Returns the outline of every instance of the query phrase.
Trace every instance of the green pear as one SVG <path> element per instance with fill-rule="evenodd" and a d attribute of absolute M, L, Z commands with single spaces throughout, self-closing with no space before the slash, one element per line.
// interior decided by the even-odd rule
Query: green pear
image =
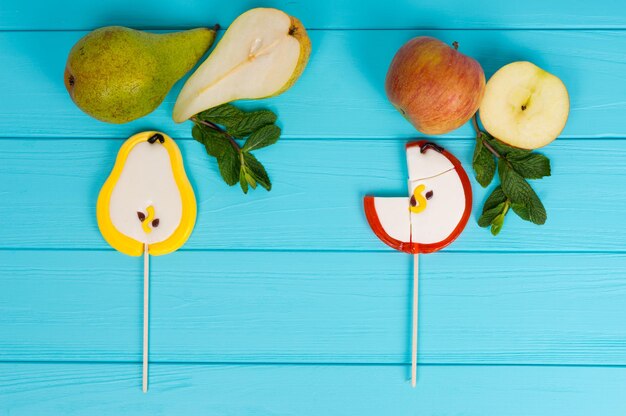
<path fill-rule="evenodd" d="M 65 71 L 65 85 L 72 99 L 81 110 L 99 120 L 112 123 L 125 123 L 141 117 L 151 112 L 158 107 L 174 84 L 191 69 L 210 47 L 215 39 L 217 29 L 200 28 L 181 32 L 164 34 L 154 34 L 117 26 L 109 26 L 92 31 L 77 42 L 69 53 Z"/>

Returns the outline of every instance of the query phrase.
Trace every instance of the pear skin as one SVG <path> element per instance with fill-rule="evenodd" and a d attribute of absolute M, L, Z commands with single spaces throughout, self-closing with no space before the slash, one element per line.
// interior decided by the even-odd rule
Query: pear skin
<path fill-rule="evenodd" d="M 191 69 L 210 47 L 214 41 L 216 33 L 214 29 L 200 28 L 181 32 L 164 34 L 154 34 L 118 26 L 109 26 L 92 31 L 77 42 L 71 50 L 67 60 L 64 79 L 66 88 L 75 104 L 86 113 L 99 120 L 117 124 L 129 122 L 148 114 L 158 107 L 174 84 Z"/>
<path fill-rule="evenodd" d="M 299 59 L 295 69 L 291 77 L 283 87 L 274 94 L 267 97 L 278 96 L 293 86 L 305 69 L 311 52 L 312 47 L 310 39 L 303 25 L 300 20 L 290 15 L 292 25 L 289 32 L 295 38 L 300 42 L 301 50 Z"/>

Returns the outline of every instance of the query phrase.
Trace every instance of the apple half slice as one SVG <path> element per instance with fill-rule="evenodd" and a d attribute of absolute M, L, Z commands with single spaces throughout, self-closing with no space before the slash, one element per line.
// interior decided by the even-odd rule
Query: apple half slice
<path fill-rule="evenodd" d="M 472 198 L 471 187 L 468 176 L 457 159 L 451 154 L 438 146 L 426 141 L 408 143 L 407 148 L 407 158 L 409 169 L 409 197 L 380 197 L 366 196 L 364 200 L 366 218 L 373 231 L 384 243 L 397 250 L 413 254 L 434 252 L 446 247 L 460 235 L 467 223 L 471 212 Z"/>
<path fill-rule="evenodd" d="M 486 86 L 484 97 L 479 110 L 480 119 L 485 129 L 494 137 L 510 145 L 525 149 L 534 149 L 545 146 L 557 138 L 565 127 L 568 117 L 570 105 L 568 92 L 563 82 L 557 77 L 529 62 L 522 61 L 508 64 L 498 70 L 489 80 Z"/>

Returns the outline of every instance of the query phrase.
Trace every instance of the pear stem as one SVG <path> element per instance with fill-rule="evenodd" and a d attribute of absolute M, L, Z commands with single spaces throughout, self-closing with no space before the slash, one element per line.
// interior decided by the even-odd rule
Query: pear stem
<path fill-rule="evenodd" d="M 480 128 L 478 124 L 477 117 L 477 112 L 472 118 L 472 124 L 476 132 L 476 140 L 480 140 L 485 147 L 497 158 L 501 158 L 501 156 L 487 141 L 482 139 L 481 135 L 483 132 Z"/>
<path fill-rule="evenodd" d="M 196 117 L 192 117 L 191 120 L 195 123 L 204 125 L 212 129 L 221 133 L 228 138 L 231 144 L 235 150 L 239 153 L 240 151 L 240 147 L 233 137 L 217 125 L 209 121 L 201 120 Z"/>

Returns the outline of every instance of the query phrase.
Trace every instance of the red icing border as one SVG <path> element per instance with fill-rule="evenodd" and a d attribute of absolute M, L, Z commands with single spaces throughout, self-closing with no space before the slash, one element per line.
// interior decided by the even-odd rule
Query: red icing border
<path fill-rule="evenodd" d="M 464 190 L 465 202 L 465 208 L 462 216 L 458 224 L 448 237 L 436 243 L 425 244 L 409 242 L 402 242 L 388 235 L 381 224 L 376 211 L 373 196 L 365 196 L 364 203 L 365 215 L 370 226 L 379 239 L 394 249 L 411 254 L 426 253 L 431 253 L 442 249 L 454 241 L 461 233 L 464 229 L 468 221 L 471 214 L 472 202 L 471 184 L 467 175 L 459 160 L 445 149 L 442 154 L 450 160 L 458 174 Z M 427 142 L 427 140 L 407 143 L 406 148 L 420 146 Z"/>

